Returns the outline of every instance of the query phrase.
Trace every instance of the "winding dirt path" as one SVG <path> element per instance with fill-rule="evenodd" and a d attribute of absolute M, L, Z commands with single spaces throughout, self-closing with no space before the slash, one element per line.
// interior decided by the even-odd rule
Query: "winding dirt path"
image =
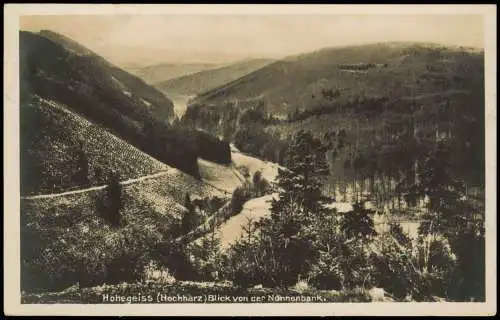
<path fill-rule="evenodd" d="M 21 199 L 30 199 L 28 200 L 35 199 L 52 198 L 83 193 L 99 190 L 105 189 L 108 185 L 102 185 L 98 186 L 70 191 L 59 193 L 46 194 L 30 196 L 21 196 Z M 137 178 L 130 179 L 120 182 L 121 185 L 127 185 L 138 182 L 158 177 L 163 176 L 173 171 L 178 170 L 174 168 L 170 168 L 170 169 Z"/>

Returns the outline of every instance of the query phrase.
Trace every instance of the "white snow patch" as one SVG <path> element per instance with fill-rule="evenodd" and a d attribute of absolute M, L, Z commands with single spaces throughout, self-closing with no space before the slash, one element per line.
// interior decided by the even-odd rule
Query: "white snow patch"
<path fill-rule="evenodd" d="M 376 210 L 377 208 L 374 202 L 372 201 L 366 201 L 365 204 L 365 208 L 369 210 Z"/>
<path fill-rule="evenodd" d="M 329 209 L 335 209 L 339 212 L 341 213 L 345 213 L 353 210 L 353 207 L 351 203 L 343 202 L 333 202 L 328 204 L 327 204 L 323 207 L 325 207 Z"/>
<path fill-rule="evenodd" d="M 142 98 L 140 98 L 143 103 L 148 107 L 151 107 L 152 105 L 150 102 Z"/>
<path fill-rule="evenodd" d="M 168 92 L 167 94 L 171 99 L 173 103 L 174 107 L 174 111 L 176 115 L 180 118 L 182 118 L 182 117 L 186 111 L 187 110 L 188 102 L 194 96 L 182 96 L 168 95 Z"/>
<path fill-rule="evenodd" d="M 132 96 L 131 92 L 127 91 L 124 90 L 123 92 L 126 96 L 131 97 Z"/>
<path fill-rule="evenodd" d="M 84 233 L 88 233 L 90 229 L 89 228 L 87 225 L 81 225 L 81 232 Z"/>
<path fill-rule="evenodd" d="M 127 89 L 127 87 L 121 82 L 113 76 L 111 78 L 114 83 L 123 91 Z"/>
<path fill-rule="evenodd" d="M 368 72 L 369 71 L 356 70 L 340 69 L 340 70 L 345 72 L 354 73 L 367 74 Z"/>
<path fill-rule="evenodd" d="M 230 148 L 231 152 L 235 152 L 240 153 L 240 151 L 234 144 L 230 144 Z"/>
<path fill-rule="evenodd" d="M 337 211 L 341 213 L 345 213 L 353 210 L 353 206 L 352 203 L 344 202 L 331 202 L 333 203 L 326 204 L 325 207 L 331 209 L 337 209 Z M 375 205 L 372 201 L 366 201 L 365 204 L 365 209 L 372 210 L 376 210 L 376 206 Z"/>
<path fill-rule="evenodd" d="M 381 302 L 385 301 L 385 292 L 383 288 L 377 288 L 375 287 L 368 291 L 368 293 L 373 303 L 374 302 Z"/>

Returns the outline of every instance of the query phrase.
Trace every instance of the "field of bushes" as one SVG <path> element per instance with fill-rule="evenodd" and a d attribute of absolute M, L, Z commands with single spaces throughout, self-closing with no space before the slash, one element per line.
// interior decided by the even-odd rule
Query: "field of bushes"
<path fill-rule="evenodd" d="M 202 198 L 217 196 L 224 198 L 224 193 L 217 189 L 178 170 L 173 170 L 164 175 L 122 186 L 120 226 L 114 227 L 108 223 L 107 218 L 100 207 L 102 200 L 106 195 L 107 189 L 102 189 L 50 198 L 21 199 L 21 213 L 22 268 L 23 288 L 35 290 L 39 288 L 63 288 L 78 282 L 89 285 L 107 280 L 112 282 L 115 276 L 119 279 L 130 277 L 135 280 L 138 271 L 152 259 L 159 244 L 179 236 L 179 227 L 182 217 L 186 210 L 182 202 L 187 192 L 194 196 Z M 106 268 L 113 268 L 114 263 L 120 264 L 124 274 L 109 274 Z"/>
<path fill-rule="evenodd" d="M 320 303 L 343 302 L 368 302 L 372 300 L 368 292 L 358 289 L 346 292 L 331 290 L 319 290 L 307 288 L 272 289 L 266 288 L 250 288 L 246 289 L 240 288 L 228 282 L 223 283 L 178 281 L 167 283 L 163 281 L 144 281 L 135 283 L 124 283 L 113 285 L 104 285 L 86 288 L 71 287 L 59 292 L 53 292 L 24 294 L 21 299 L 22 303 L 40 303 L 44 304 L 59 303 L 89 303 L 93 304 L 108 303 L 217 303 L 253 303 L 257 302 L 264 303 L 290 303 L 311 302 Z M 210 301 L 209 295 L 216 295 L 230 298 L 225 301 Z M 124 301 L 113 300 L 124 297 Z M 197 301 L 194 297 L 201 297 L 201 301 Z M 185 299 L 183 302 L 175 299 Z"/>

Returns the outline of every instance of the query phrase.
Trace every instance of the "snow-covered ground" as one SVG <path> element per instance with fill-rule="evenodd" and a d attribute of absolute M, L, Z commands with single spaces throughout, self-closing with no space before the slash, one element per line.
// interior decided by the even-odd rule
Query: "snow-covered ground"
<path fill-rule="evenodd" d="M 243 167 L 247 167 L 251 178 L 256 171 L 261 171 L 262 177 L 271 182 L 275 181 L 278 174 L 279 165 L 275 163 L 261 160 L 257 158 L 243 154 L 232 145 L 231 146 L 232 165 L 224 165 L 198 158 L 198 163 L 202 177 L 207 182 L 218 188 L 230 193 L 239 186 L 241 186 L 245 179 L 238 168 Z"/>
<path fill-rule="evenodd" d="M 224 165 L 198 158 L 198 163 L 203 180 L 212 185 L 229 193 L 232 193 L 234 189 L 241 185 L 243 181 L 234 168 L 230 165 Z"/>
<path fill-rule="evenodd" d="M 271 203 L 272 199 L 278 195 L 276 194 L 272 194 L 250 200 L 245 203 L 241 212 L 237 215 L 229 219 L 218 228 L 218 234 L 221 240 L 221 246 L 226 249 L 237 240 L 240 239 L 243 232 L 243 228 L 248 224 L 248 219 L 252 219 L 256 221 L 270 213 Z"/>
<path fill-rule="evenodd" d="M 181 118 L 184 114 L 186 112 L 187 108 L 188 101 L 193 97 L 191 96 L 170 95 L 168 95 L 171 99 L 173 103 L 174 107 L 174 111 L 178 118 Z"/>
<path fill-rule="evenodd" d="M 243 233 L 243 228 L 248 225 L 248 219 L 252 219 L 255 221 L 270 214 L 271 204 L 271 200 L 279 196 L 277 193 L 249 200 L 245 203 L 241 212 L 224 223 L 218 228 L 217 233 L 221 241 L 221 245 L 224 250 L 231 246 L 236 240 L 240 239 Z M 374 219 L 374 224 L 375 230 L 379 233 L 385 233 L 389 231 L 389 222 L 386 215 L 381 215 L 375 214 Z M 418 221 L 401 221 L 400 223 L 405 233 L 414 238 L 417 234 L 419 223 Z M 336 202 L 328 205 L 326 207 L 338 209 L 336 210 L 341 213 L 346 213 L 352 210 L 353 206 L 349 203 Z"/>
<path fill-rule="evenodd" d="M 229 193 L 239 186 L 243 184 L 243 178 L 240 172 L 236 169 L 243 166 L 247 168 L 251 177 L 257 171 L 261 171 L 263 177 L 270 182 L 275 182 L 280 167 L 278 164 L 262 160 L 242 153 L 233 145 L 231 145 L 232 165 L 222 165 L 201 159 L 199 159 L 199 164 L 201 173 L 204 180 L 212 185 Z M 222 247 L 226 249 L 233 243 L 241 237 L 244 226 L 248 224 L 248 219 L 251 218 L 257 220 L 270 214 L 271 203 L 272 197 L 278 197 L 277 193 L 253 199 L 245 203 L 241 212 L 218 227 L 217 232 L 221 240 Z M 364 203 L 367 209 L 372 209 L 378 212 L 374 217 L 374 223 L 376 231 L 380 233 L 384 233 L 389 231 L 389 226 L 388 215 L 383 212 L 388 212 L 388 208 L 375 208 L 374 202 L 368 201 Z M 334 208 L 340 213 L 346 213 L 353 210 L 352 203 L 347 201 L 331 202 L 325 207 Z M 401 221 L 400 223 L 404 231 L 412 237 L 416 237 L 419 221 Z M 346 200 L 351 199 L 353 195 L 348 192 L 352 190 L 347 190 L 347 195 Z"/>
<path fill-rule="evenodd" d="M 333 202 L 324 206 L 327 208 L 331 209 L 335 209 L 338 211 L 336 212 L 345 213 L 353 210 L 353 207 L 351 203 L 341 202 Z"/>
<path fill-rule="evenodd" d="M 412 238 L 416 238 L 418 235 L 418 228 L 421 222 L 417 221 L 401 221 L 400 224 L 404 233 L 405 233 Z M 381 222 L 374 221 L 375 226 L 375 230 L 379 233 L 385 233 L 389 232 L 390 228 L 388 221 L 379 221 Z"/>
<path fill-rule="evenodd" d="M 280 168 L 280 165 L 268 161 L 264 161 L 254 157 L 246 155 L 240 152 L 235 146 L 231 144 L 232 160 L 236 167 L 244 167 L 248 168 L 251 177 L 257 171 L 261 171 L 262 177 L 271 182 L 275 181 L 278 174 L 278 168 Z"/>
<path fill-rule="evenodd" d="M 379 233 L 385 233 L 389 231 L 389 219 L 387 214 L 382 211 L 382 215 L 377 213 L 373 216 L 375 230 Z M 401 220 L 400 224 L 404 232 L 405 232 L 412 237 L 416 237 L 418 233 L 418 227 L 421 222 L 417 221 Z M 335 208 L 340 213 L 346 213 L 353 210 L 353 207 L 351 203 L 343 202 L 334 202 L 325 206 L 328 208 Z M 365 202 L 365 208 L 368 209 L 377 211 L 373 203 L 371 202 Z"/>

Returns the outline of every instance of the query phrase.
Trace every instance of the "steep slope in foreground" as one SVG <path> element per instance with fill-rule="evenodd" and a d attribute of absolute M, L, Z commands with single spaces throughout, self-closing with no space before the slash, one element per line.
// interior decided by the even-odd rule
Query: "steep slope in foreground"
<path fill-rule="evenodd" d="M 263 67 L 274 61 L 265 59 L 251 59 L 212 69 L 201 71 L 193 74 L 180 77 L 161 82 L 155 83 L 155 87 L 170 96 L 191 96 L 216 88 L 250 73 Z"/>
<path fill-rule="evenodd" d="M 237 180 L 232 168 L 201 160 L 201 181 L 161 162 L 136 148 L 97 125 L 72 111 L 67 106 L 32 95 L 30 103 L 21 105 L 21 124 L 20 128 L 23 133 L 21 141 L 21 195 L 26 196 L 40 194 L 49 194 L 67 192 L 106 185 L 112 172 L 119 175 L 121 181 L 145 179 L 149 176 L 159 176 L 151 179 L 164 186 L 156 185 L 164 196 L 176 197 L 181 204 L 186 193 L 201 196 L 224 195 L 233 191 L 224 189 L 224 181 L 220 181 L 222 176 Z M 225 168 L 221 177 L 210 173 L 209 168 Z M 152 181 L 140 184 L 148 191 L 159 192 L 147 189 L 156 183 Z M 218 188 L 218 184 L 223 188 Z"/>
<path fill-rule="evenodd" d="M 23 291 L 54 289 L 61 290 L 77 283 L 84 286 L 133 280 L 141 276 L 137 271 L 152 260 L 157 258 L 157 246 L 164 241 L 169 241 L 179 235 L 181 217 L 186 210 L 182 205 L 186 193 L 199 197 L 226 196 L 223 192 L 176 169 L 171 169 L 161 176 L 124 185 L 121 198 L 120 223 L 118 227 L 109 224 L 100 207 L 101 200 L 106 193 L 106 189 L 101 189 L 51 198 L 21 199 L 21 278 Z"/>
<path fill-rule="evenodd" d="M 79 189 L 106 184 L 111 170 L 120 176 L 122 180 L 136 178 L 172 168 L 146 154 L 110 133 L 98 125 L 92 123 L 62 104 L 33 95 L 29 101 L 20 105 L 20 131 L 22 132 L 20 144 L 21 154 L 21 194 L 54 193 Z"/>
<path fill-rule="evenodd" d="M 33 193 L 51 193 L 21 198 L 21 246 L 22 258 L 21 278 L 23 290 L 63 289 L 78 282 L 83 286 L 127 280 L 138 275 L 132 271 L 154 259 L 157 245 L 178 235 L 181 218 L 186 210 L 182 205 L 186 194 L 201 198 L 212 197 L 227 198 L 229 194 L 211 185 L 210 177 L 200 180 L 156 160 L 62 105 L 33 95 L 30 103 L 21 106 L 23 138 L 21 142 L 22 180 L 22 194 Z M 107 175 L 112 171 L 119 174 L 122 187 L 119 227 L 111 226 L 101 205 L 107 194 Z M 88 165 L 84 175 L 81 164 L 83 154 Z"/>
<path fill-rule="evenodd" d="M 229 101 L 263 100 L 269 112 L 286 115 L 298 108 L 302 110 L 317 106 L 321 102 L 332 100 L 339 102 L 349 101 L 355 98 L 380 97 L 388 96 L 392 98 L 426 94 L 449 90 L 448 88 L 467 90 L 470 85 L 481 81 L 482 53 L 464 48 L 453 48 L 431 44 L 395 43 L 374 44 L 336 48 L 328 48 L 275 62 L 230 83 L 199 95 L 194 102 L 201 104 L 218 104 Z"/>

